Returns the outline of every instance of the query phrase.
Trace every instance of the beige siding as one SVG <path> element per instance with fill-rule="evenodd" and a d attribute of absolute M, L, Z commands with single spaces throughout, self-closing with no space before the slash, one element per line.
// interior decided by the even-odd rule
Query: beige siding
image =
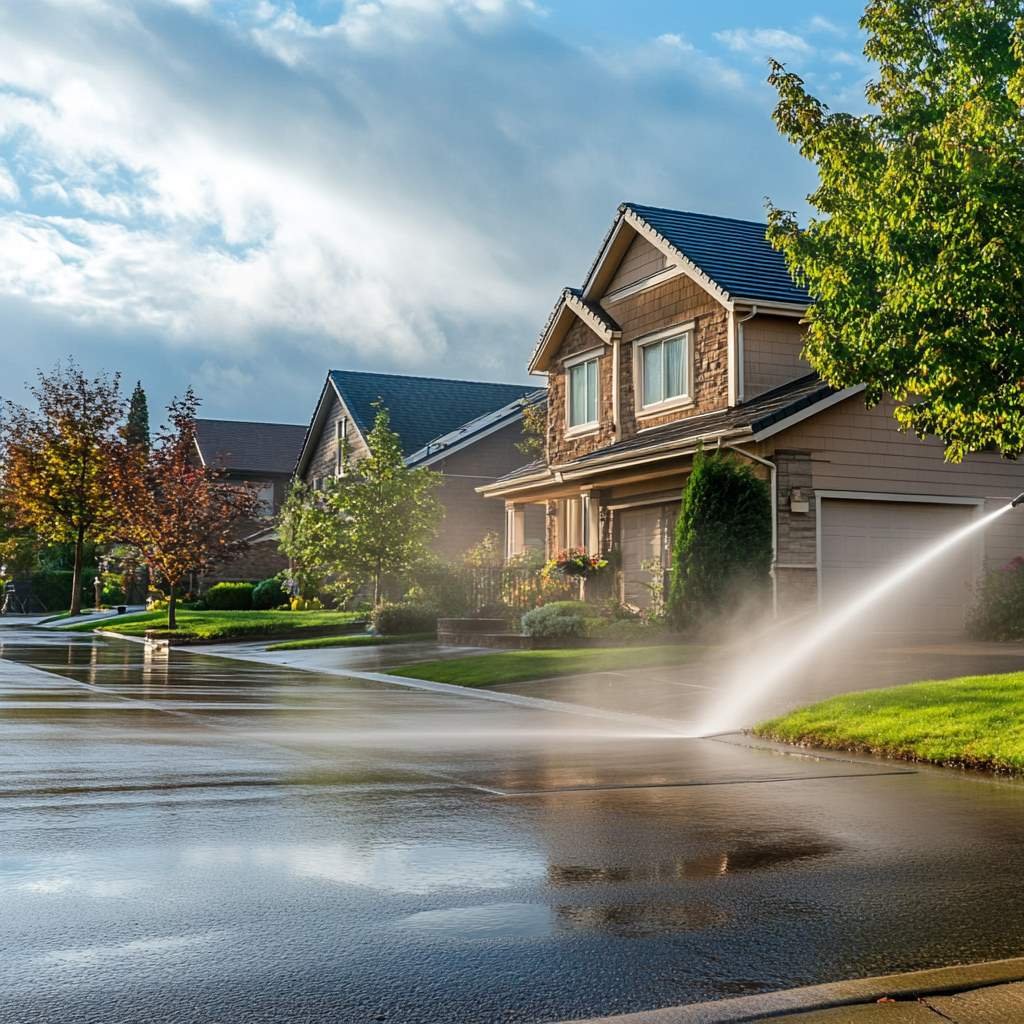
<path fill-rule="evenodd" d="M 633 240 L 609 285 L 606 293 L 628 286 L 653 275 L 666 268 L 666 256 L 647 240 L 638 235 Z"/>
<path fill-rule="evenodd" d="M 518 421 L 430 466 L 444 474 L 444 481 L 438 495 L 445 509 L 445 518 L 432 549 L 442 558 L 456 558 L 491 532 L 504 536 L 505 522 L 504 502 L 476 494 L 475 488 L 493 480 L 524 464 L 530 458 L 514 447 L 522 438 L 521 422 Z"/>
<path fill-rule="evenodd" d="M 744 357 L 743 398 L 747 400 L 811 372 L 809 364 L 801 357 L 805 329 L 795 318 L 772 317 L 759 314 L 743 325 Z"/>
<path fill-rule="evenodd" d="M 306 483 L 312 483 L 313 479 L 335 476 L 337 446 L 336 435 L 336 425 L 344 417 L 348 417 L 348 440 L 350 460 L 355 461 L 367 454 L 368 449 L 350 413 L 333 390 L 329 389 L 325 400 L 330 402 L 329 410 L 322 429 L 315 441 L 315 447 L 307 465 L 303 478 Z"/>
<path fill-rule="evenodd" d="M 814 508 L 814 492 L 829 490 L 984 499 L 984 510 L 994 509 L 1024 489 L 1024 464 L 1012 462 L 992 453 L 975 453 L 958 465 L 945 462 L 942 444 L 934 439 L 922 440 L 898 430 L 892 417 L 893 404 L 887 401 L 872 410 L 865 409 L 862 396 L 856 395 L 776 436 L 770 445 L 783 461 L 791 457 L 788 453 L 799 452 L 809 456 L 811 513 Z M 985 557 L 988 568 L 995 568 L 1024 551 L 1024 509 L 1002 517 L 985 534 Z M 783 522 L 789 515 L 785 509 L 787 495 L 780 492 L 780 562 L 805 562 L 807 558 L 786 550 L 781 541 Z"/>

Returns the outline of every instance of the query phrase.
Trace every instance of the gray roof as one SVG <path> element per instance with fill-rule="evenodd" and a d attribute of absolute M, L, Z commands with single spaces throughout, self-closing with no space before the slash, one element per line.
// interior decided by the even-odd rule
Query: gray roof
<path fill-rule="evenodd" d="M 509 384 L 342 370 L 330 370 L 330 378 L 341 395 L 360 431 L 365 436 L 372 429 L 376 414 L 375 402 L 380 401 L 389 411 L 391 427 L 401 439 L 403 454 L 409 455 L 466 424 L 536 392 L 537 384 Z"/>
<path fill-rule="evenodd" d="M 232 471 L 290 475 L 302 447 L 307 428 L 303 425 L 200 418 L 196 420 L 196 441 L 204 463 Z"/>
<path fill-rule="evenodd" d="M 782 254 L 773 248 L 766 238 L 767 224 L 706 214 L 626 203 L 620 209 L 630 209 L 733 298 L 757 299 L 806 305 L 810 301 L 808 291 L 792 279 Z"/>

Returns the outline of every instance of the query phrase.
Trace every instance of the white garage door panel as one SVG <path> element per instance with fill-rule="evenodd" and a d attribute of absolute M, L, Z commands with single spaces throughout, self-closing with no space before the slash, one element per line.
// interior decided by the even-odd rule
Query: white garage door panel
<path fill-rule="evenodd" d="M 831 608 L 956 529 L 970 522 L 976 510 L 970 505 L 842 499 L 823 499 L 821 511 L 821 581 L 823 606 Z M 960 632 L 971 603 L 979 564 L 977 543 L 969 541 L 951 551 L 903 585 L 873 611 L 870 628 L 895 632 Z"/>

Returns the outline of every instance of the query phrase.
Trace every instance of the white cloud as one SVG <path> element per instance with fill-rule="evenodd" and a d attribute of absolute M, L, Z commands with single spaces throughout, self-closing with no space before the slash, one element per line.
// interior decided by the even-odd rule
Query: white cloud
<path fill-rule="evenodd" d="M 781 56 L 788 55 L 810 55 L 814 48 L 800 35 L 779 28 L 736 28 L 714 32 L 714 38 L 735 52 L 760 56 L 767 55 Z"/>
<path fill-rule="evenodd" d="M 0 160 L 0 200 L 15 202 L 20 199 L 20 190 L 17 183 L 6 164 Z"/>
<path fill-rule="evenodd" d="M 841 36 L 846 35 L 846 31 L 825 17 L 820 15 L 815 15 L 808 21 L 808 31 L 813 32 Z"/>
<path fill-rule="evenodd" d="M 18 174 L 21 195 L 0 211 L 0 298 L 40 312 L 52 337 L 62 316 L 69 340 L 91 345 L 109 328 L 120 339 L 142 331 L 148 346 L 175 351 L 175 365 L 209 383 L 275 360 L 306 389 L 292 399 L 300 419 L 327 364 L 521 379 L 533 338 L 561 285 L 578 282 L 618 201 L 627 198 L 754 216 L 766 191 L 792 204 L 807 188 L 768 119 L 767 104 L 737 70 L 674 33 L 614 52 L 586 51 L 542 33 L 532 5 L 502 0 L 351 0 L 329 25 L 311 25 L 290 4 L 265 0 L 234 8 L 230 20 L 215 3 L 198 12 L 159 0 L 123 5 L 100 0 L 36 0 L 30 5 L 0 5 L 0 154 Z M 275 382 L 259 375 L 236 401 L 281 393 Z M 755 183 L 743 158 L 753 136 L 766 157 Z M 131 377 L 146 376 L 141 365 L 126 368 Z"/>

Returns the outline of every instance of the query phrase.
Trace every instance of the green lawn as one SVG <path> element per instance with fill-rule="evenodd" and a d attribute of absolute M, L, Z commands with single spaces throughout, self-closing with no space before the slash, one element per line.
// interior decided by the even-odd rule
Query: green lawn
<path fill-rule="evenodd" d="M 944 681 L 927 681 L 903 686 L 852 693 L 818 703 L 755 726 L 755 734 L 772 739 L 827 748 L 876 753 L 895 758 L 1016 773 L 1024 771 L 1024 672 L 997 675 L 965 677 Z"/>
<path fill-rule="evenodd" d="M 272 645 L 266 648 L 271 651 L 295 650 L 340 647 L 361 647 L 387 645 L 432 640 L 436 639 L 436 633 L 421 633 L 419 634 L 393 635 L 388 636 L 365 634 L 357 634 L 303 639 L 283 642 Z"/>
<path fill-rule="evenodd" d="M 172 632 L 166 630 L 166 612 L 146 612 L 89 622 L 84 622 L 60 628 L 68 631 L 87 632 L 98 628 L 130 636 L 143 636 L 147 630 L 155 630 L 159 636 L 177 639 L 219 640 L 250 639 L 288 635 L 307 630 L 321 632 L 340 632 L 347 625 L 361 622 L 366 617 L 360 613 L 331 611 L 200 611 L 182 610 L 177 612 L 177 629 Z"/>
<path fill-rule="evenodd" d="M 473 655 L 449 660 L 427 661 L 389 670 L 389 674 L 471 687 L 613 670 L 672 666 L 686 662 L 706 649 L 700 645 L 678 645 L 644 647 L 596 648 L 510 651 L 491 654 Z"/>

